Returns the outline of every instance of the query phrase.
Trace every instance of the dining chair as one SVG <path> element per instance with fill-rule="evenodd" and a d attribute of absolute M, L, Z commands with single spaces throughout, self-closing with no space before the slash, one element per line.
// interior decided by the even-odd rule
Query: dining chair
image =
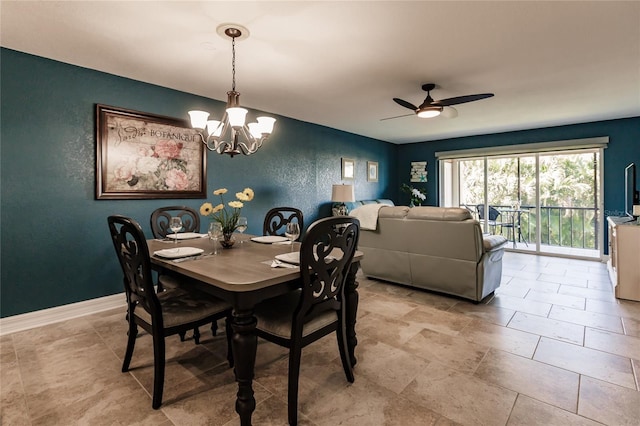
<path fill-rule="evenodd" d="M 502 223 L 500 220 L 501 216 L 501 212 L 493 206 L 489 206 L 488 221 L 488 225 L 493 231 L 491 232 L 495 234 L 496 227 L 500 226 L 500 232 L 502 232 Z M 478 204 L 476 207 L 478 213 L 478 217 L 479 221 L 485 221 L 485 215 L 484 204 Z"/>
<path fill-rule="evenodd" d="M 169 226 L 171 217 L 180 217 L 183 225 L 183 232 L 200 232 L 200 216 L 196 210 L 187 206 L 167 206 L 158 208 L 151 213 L 150 222 L 153 237 L 157 239 L 162 239 L 166 238 L 168 234 L 173 234 Z M 166 289 L 177 288 L 181 286 L 180 279 L 175 275 L 170 272 L 158 273 L 158 279 L 157 283 L 158 291 L 162 291 Z M 217 322 L 211 324 L 211 330 L 214 337 L 217 333 Z M 181 342 L 185 340 L 186 333 L 180 333 Z M 194 330 L 194 337 L 199 335 L 199 331 L 196 327 Z"/>
<path fill-rule="evenodd" d="M 200 232 L 200 216 L 196 210 L 187 206 L 169 206 L 159 208 L 153 211 L 150 217 L 150 223 L 154 239 L 161 239 L 166 238 L 168 234 L 173 233 L 169 227 L 171 217 L 180 217 L 182 220 L 183 228 L 183 232 Z"/>
<path fill-rule="evenodd" d="M 284 230 L 286 229 L 286 225 L 294 220 L 298 222 L 301 233 L 302 232 L 304 223 L 303 222 L 303 214 L 301 210 L 293 207 L 277 207 L 269 210 L 265 216 L 263 227 L 263 235 L 280 236 L 284 235 Z"/>
<path fill-rule="evenodd" d="M 256 306 L 255 313 L 257 320 L 256 334 L 264 339 L 289 349 L 288 394 L 288 419 L 290 425 L 297 425 L 298 387 L 302 348 L 331 333 L 336 332 L 341 361 L 347 380 L 353 383 L 354 377 L 348 353 L 346 335 L 346 303 L 344 299 L 345 281 L 358 244 L 360 225 L 356 218 L 347 216 L 337 216 L 318 220 L 310 226 L 301 244 L 300 253 L 301 289 L 266 301 Z"/>
<path fill-rule="evenodd" d="M 151 213 L 150 220 L 150 224 L 152 232 L 154 238 L 159 239 L 163 239 L 174 232 L 169 229 L 170 218 L 176 216 L 182 218 L 183 228 L 183 232 L 200 232 L 200 217 L 195 209 L 187 206 L 168 206 L 156 209 Z M 180 286 L 179 279 L 170 273 L 158 274 L 158 284 L 159 290 L 163 290 L 166 288 L 175 288 Z"/>
<path fill-rule="evenodd" d="M 153 337 L 154 373 L 152 407 L 157 410 L 162 404 L 165 364 L 165 338 L 226 317 L 227 356 L 229 364 L 233 367 L 233 359 L 231 349 L 231 307 L 224 301 L 202 292 L 180 288 L 168 289 L 162 292 L 155 293 L 151 273 L 151 264 L 147 243 L 140 225 L 133 219 L 118 215 L 108 216 L 108 223 L 113 244 L 124 275 L 123 279 L 127 303 L 128 339 L 121 372 L 128 372 L 133 353 L 139 325 Z M 194 336 L 197 345 L 200 336 Z"/>

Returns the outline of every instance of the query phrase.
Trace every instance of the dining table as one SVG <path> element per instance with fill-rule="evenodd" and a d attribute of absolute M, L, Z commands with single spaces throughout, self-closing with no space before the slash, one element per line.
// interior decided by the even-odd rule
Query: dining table
<path fill-rule="evenodd" d="M 251 417 L 256 405 L 252 383 L 254 376 L 257 349 L 256 320 L 253 309 L 257 304 L 301 287 L 301 275 L 299 266 L 283 263 L 275 260 L 275 256 L 300 250 L 300 242 L 284 244 L 254 242 L 251 235 L 245 234 L 241 236 L 243 243 L 236 242 L 232 248 L 217 248 L 217 254 L 213 254 L 212 243 L 206 236 L 178 240 L 177 244 L 173 241 L 153 239 L 147 240 L 152 265 L 155 270 L 178 276 L 182 283 L 227 301 L 233 307 L 231 324 L 232 332 L 232 348 L 235 376 L 238 386 L 235 407 L 241 421 L 241 425 L 251 425 Z M 357 250 L 346 278 L 345 291 L 346 313 L 346 332 L 350 359 L 354 367 L 356 363 L 355 350 L 357 343 L 355 328 L 358 303 L 358 297 L 356 276 L 363 253 Z M 169 258 L 156 255 L 155 252 L 167 249 L 180 249 L 184 252 L 193 252 L 203 250 L 199 255 L 183 258 Z"/>

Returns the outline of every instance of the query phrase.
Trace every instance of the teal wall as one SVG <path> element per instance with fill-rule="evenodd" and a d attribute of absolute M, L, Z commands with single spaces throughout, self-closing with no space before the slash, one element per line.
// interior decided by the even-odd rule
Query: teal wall
<path fill-rule="evenodd" d="M 95 145 L 94 112 L 96 103 L 173 117 L 186 118 L 186 111 L 196 108 L 222 112 L 224 103 L 153 85 L 58 62 L 2 48 L 0 54 L 1 113 L 0 130 L 1 261 L 0 314 L 4 317 L 123 292 L 121 274 L 108 234 L 106 218 L 112 214 L 123 214 L 137 219 L 150 238 L 149 213 L 162 205 L 184 204 L 197 208 L 205 200 L 95 200 Z M 231 157 L 208 153 L 207 193 L 210 201 L 212 190 L 223 186 L 234 192 L 251 186 L 257 197 L 242 210 L 249 220 L 249 233 L 261 233 L 263 216 L 269 208 L 279 205 L 291 205 L 303 209 L 306 224 L 330 214 L 331 185 L 341 182 L 341 156 L 356 159 L 355 193 L 358 199 L 395 198 L 397 194 L 397 147 L 389 143 L 271 114 L 278 119 L 274 134 L 255 155 Z M 366 182 L 366 161 L 377 161 L 379 165 L 379 183 Z"/>
<path fill-rule="evenodd" d="M 640 117 L 630 118 L 528 130 L 450 139 L 428 142 L 400 145 L 398 149 L 398 174 L 397 178 L 400 183 L 409 181 L 410 162 L 415 161 L 428 161 L 428 183 L 422 186 L 428 191 L 427 204 L 438 205 L 438 177 L 437 162 L 435 156 L 435 152 L 477 148 L 588 138 L 609 136 L 608 148 L 604 150 L 604 203 L 605 215 L 622 215 L 624 211 L 624 169 L 631 161 L 640 166 Z M 399 203 L 408 203 L 408 198 L 400 194 Z"/>

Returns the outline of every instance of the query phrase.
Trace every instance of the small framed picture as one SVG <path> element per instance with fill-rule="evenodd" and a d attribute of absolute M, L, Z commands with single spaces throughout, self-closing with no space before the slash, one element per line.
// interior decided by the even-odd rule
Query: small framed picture
<path fill-rule="evenodd" d="M 367 181 L 372 182 L 378 182 L 378 162 L 367 161 Z"/>
<path fill-rule="evenodd" d="M 342 164 L 342 178 L 343 180 L 348 179 L 354 179 L 355 173 L 355 160 L 346 158 L 341 158 Z"/>

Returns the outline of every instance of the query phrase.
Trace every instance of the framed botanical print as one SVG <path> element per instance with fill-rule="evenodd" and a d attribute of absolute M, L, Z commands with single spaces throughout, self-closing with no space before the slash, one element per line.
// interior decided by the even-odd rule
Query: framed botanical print
<path fill-rule="evenodd" d="M 346 158 L 341 158 L 342 164 L 342 179 L 345 180 L 349 179 L 350 180 L 354 179 L 355 173 L 355 160 Z"/>
<path fill-rule="evenodd" d="M 378 182 L 378 162 L 367 161 L 367 181 L 372 182 Z"/>
<path fill-rule="evenodd" d="M 96 108 L 96 199 L 135 199 L 206 198 L 206 150 L 197 131 L 191 128 L 185 120 L 117 108 L 98 104 Z"/>

